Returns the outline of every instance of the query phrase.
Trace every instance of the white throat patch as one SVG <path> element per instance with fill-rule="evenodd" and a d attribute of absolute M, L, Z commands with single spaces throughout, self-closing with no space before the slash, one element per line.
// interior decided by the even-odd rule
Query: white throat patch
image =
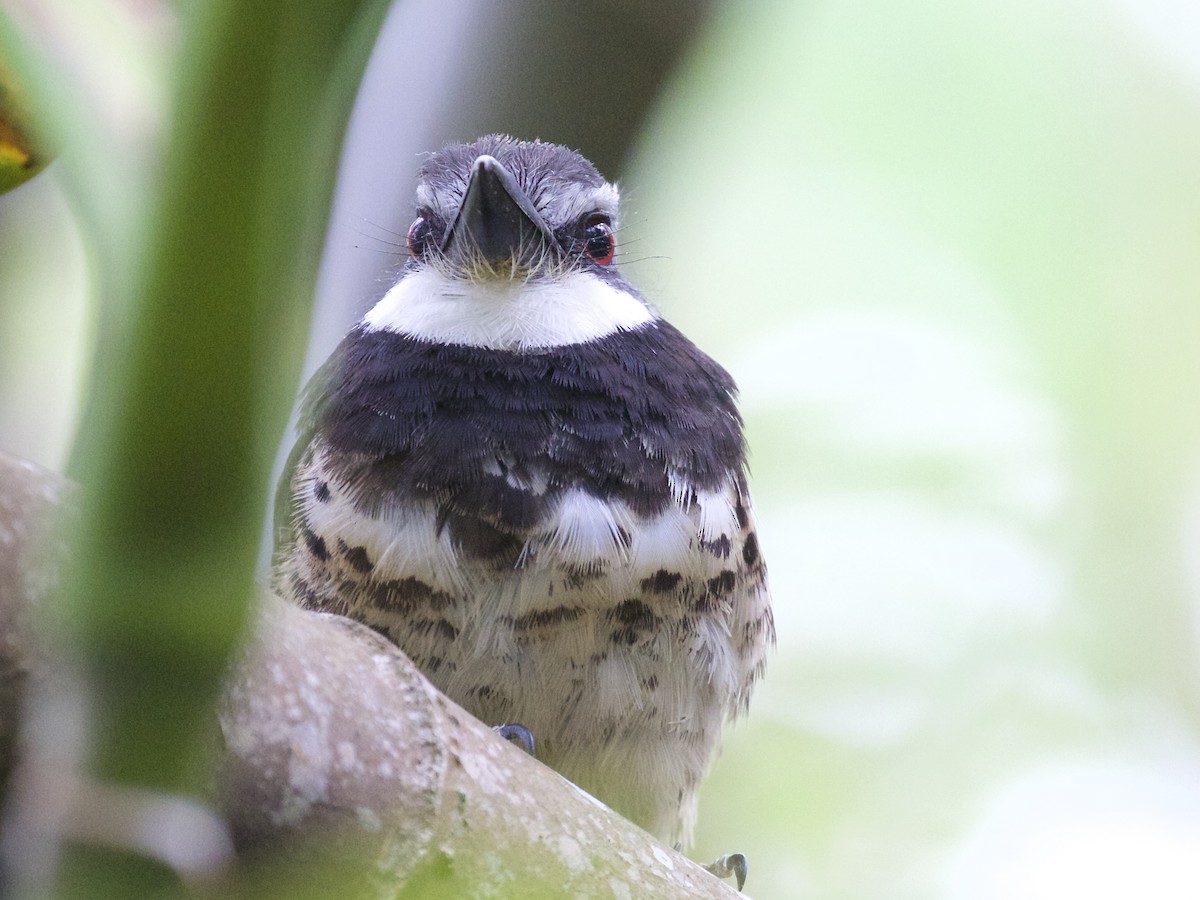
<path fill-rule="evenodd" d="M 551 281 L 494 281 L 474 283 L 451 279 L 429 267 L 402 278 L 362 319 L 369 330 L 385 330 L 428 341 L 505 350 L 532 350 L 588 342 L 653 321 L 657 316 L 635 297 L 587 273 L 575 272 Z"/>

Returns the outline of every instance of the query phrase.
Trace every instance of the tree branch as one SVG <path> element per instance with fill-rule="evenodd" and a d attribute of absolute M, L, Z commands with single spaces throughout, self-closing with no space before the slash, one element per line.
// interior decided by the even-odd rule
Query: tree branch
<path fill-rule="evenodd" d="M 217 804 L 234 837 L 240 861 L 222 876 L 235 892 L 259 869 L 319 851 L 322 859 L 343 858 L 335 873 L 341 888 L 395 896 L 427 896 L 433 886 L 447 896 L 508 895 L 537 896 L 736 897 L 731 888 L 653 838 L 512 745 L 439 693 L 395 646 L 364 626 L 341 617 L 303 611 L 264 591 L 256 628 L 231 676 L 218 717 L 224 745 L 217 755 Z M 42 469 L 0 457 L 0 723 L 14 723 L 27 671 L 54 658 L 34 647 L 25 620 L 54 574 L 44 549 L 50 521 L 69 492 L 65 482 Z M 39 776 L 36 759 L 19 760 L 11 787 L 18 792 L 22 781 Z M 118 802 L 93 788 L 88 795 L 92 803 Z"/>

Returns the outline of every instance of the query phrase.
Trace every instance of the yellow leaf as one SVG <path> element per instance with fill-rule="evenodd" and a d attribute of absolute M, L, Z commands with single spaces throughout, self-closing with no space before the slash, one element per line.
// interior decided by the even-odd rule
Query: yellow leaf
<path fill-rule="evenodd" d="M 44 168 L 52 156 L 38 140 L 30 135 L 29 128 L 30 118 L 24 96 L 8 70 L 0 64 L 0 193 L 8 191 L 27 180 Z"/>

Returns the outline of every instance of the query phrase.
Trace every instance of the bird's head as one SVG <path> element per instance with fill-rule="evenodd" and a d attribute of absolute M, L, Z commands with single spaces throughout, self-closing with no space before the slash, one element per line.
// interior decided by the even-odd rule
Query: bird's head
<path fill-rule="evenodd" d="M 430 155 L 419 173 L 415 216 L 407 235 L 408 258 L 402 279 L 365 318 L 366 325 L 433 341 L 518 350 L 544 348 L 590 340 L 652 321 L 655 316 L 618 272 L 616 235 L 619 193 L 583 156 L 561 145 L 490 135 L 468 144 L 452 144 Z"/>
<path fill-rule="evenodd" d="M 572 271 L 598 272 L 613 265 L 616 253 L 617 188 L 605 180 L 588 160 L 563 146 L 538 141 L 526 142 L 495 134 L 468 144 L 453 144 L 430 156 L 421 170 L 417 190 L 417 214 L 406 237 L 412 267 L 435 266 L 449 277 L 483 281 L 495 279 L 535 280 L 561 277 Z"/>

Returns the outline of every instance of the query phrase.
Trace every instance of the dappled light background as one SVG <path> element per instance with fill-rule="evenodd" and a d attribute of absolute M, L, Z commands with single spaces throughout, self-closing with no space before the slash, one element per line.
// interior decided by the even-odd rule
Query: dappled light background
<path fill-rule="evenodd" d="M 742 388 L 762 532 L 777 608 L 779 651 L 747 724 L 736 729 L 702 799 L 700 857 L 735 844 L 751 853 L 751 892 L 760 897 L 1200 897 L 1200 763 L 1196 611 L 1200 538 L 1200 428 L 1200 11 L 1183 3 L 879 3 L 743 4 L 724 9 L 667 96 L 625 181 L 627 269 L 663 311 L 733 371 Z"/>
<path fill-rule="evenodd" d="M 1183 0 L 1020 0 L 1014 3 L 775 2 L 723 3 L 659 102 L 623 180 L 622 267 L 653 303 L 736 375 L 747 420 L 762 540 L 773 583 L 780 645 L 748 719 L 733 730 L 702 798 L 696 859 L 740 849 L 750 857 L 749 893 L 760 898 L 939 898 L 1200 897 L 1200 26 L 1200 8 Z M 86 330 L 82 252 L 50 174 L 0 201 L 0 448 L 61 468 L 71 436 Z M 338 305 L 321 357 L 366 298 L 378 294 L 410 214 L 407 187 L 393 222 L 368 209 L 346 209 L 359 231 L 331 229 L 331 244 L 354 244 L 369 281 L 351 286 L 322 281 Z M 418 162 L 408 148 L 378 165 L 408 173 Z M 598 70 L 595 104 L 620 106 Z"/>

